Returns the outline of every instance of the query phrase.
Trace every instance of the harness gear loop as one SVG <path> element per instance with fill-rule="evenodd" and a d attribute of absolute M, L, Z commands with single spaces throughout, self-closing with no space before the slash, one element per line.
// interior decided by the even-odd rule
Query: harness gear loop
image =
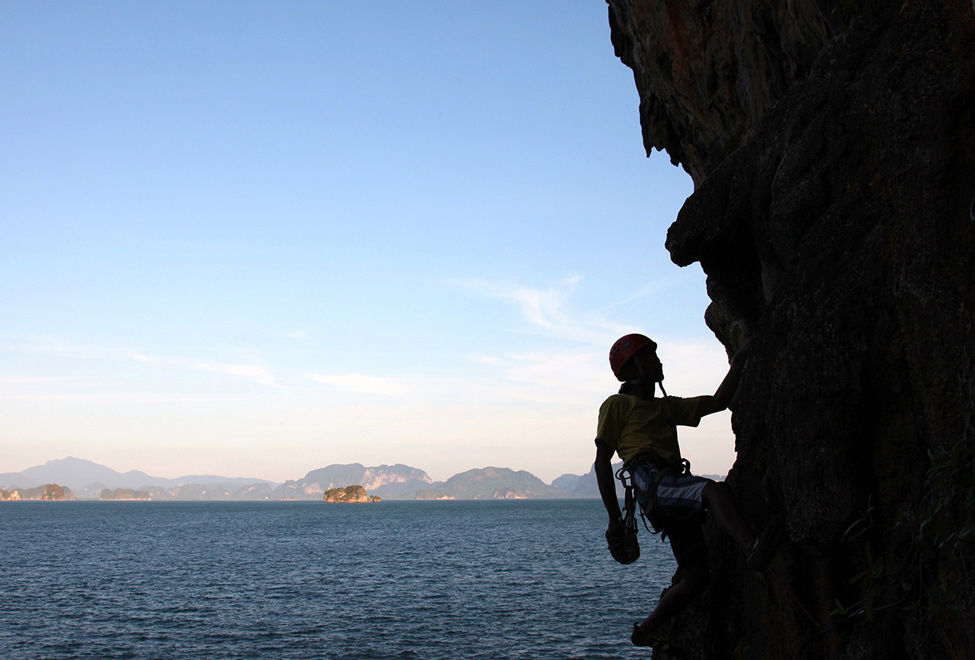
<path fill-rule="evenodd" d="M 624 466 L 617 470 L 616 474 L 616 478 L 620 480 L 624 488 L 624 492 L 623 523 L 626 530 L 635 534 L 637 531 L 637 526 L 635 518 L 636 508 L 635 486 L 633 484 L 632 475 L 628 468 Z"/>
<path fill-rule="evenodd" d="M 611 554 L 616 561 L 622 564 L 629 564 L 635 562 L 640 557 L 640 551 L 638 539 L 638 528 L 635 520 L 636 500 L 632 483 L 625 491 L 623 518 L 620 526 L 616 527 L 611 526 L 606 532 L 606 538 Z M 618 478 L 621 473 L 617 472 Z"/>
<path fill-rule="evenodd" d="M 633 476 L 632 469 L 624 465 L 619 468 L 616 472 L 616 478 L 619 479 L 624 489 L 624 515 L 623 522 L 627 530 L 632 529 L 634 534 L 637 532 L 638 528 L 636 521 L 636 511 L 638 502 L 635 494 L 636 488 L 633 482 Z M 648 523 L 647 511 L 641 503 L 640 506 L 640 516 L 646 530 L 654 535 L 659 532 Z M 653 491 L 657 490 L 654 483 Z M 657 480 L 662 475 L 658 474 Z M 647 509 L 653 508 L 648 506 Z"/>

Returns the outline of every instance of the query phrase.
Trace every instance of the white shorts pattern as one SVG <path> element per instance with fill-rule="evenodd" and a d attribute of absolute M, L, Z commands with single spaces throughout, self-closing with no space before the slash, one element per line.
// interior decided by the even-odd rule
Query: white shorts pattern
<path fill-rule="evenodd" d="M 632 468 L 633 482 L 637 492 L 637 498 L 645 513 L 654 503 L 654 496 L 657 510 L 662 514 L 672 519 L 686 520 L 701 516 L 704 512 L 703 489 L 713 480 L 687 473 L 677 474 L 667 471 L 659 478 L 655 493 L 651 492 L 659 471 L 650 461 L 642 461 Z"/>

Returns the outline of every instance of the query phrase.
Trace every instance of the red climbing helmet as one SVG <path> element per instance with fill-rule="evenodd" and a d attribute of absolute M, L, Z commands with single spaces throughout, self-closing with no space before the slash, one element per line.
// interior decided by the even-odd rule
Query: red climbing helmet
<path fill-rule="evenodd" d="M 614 374 L 618 380 L 623 380 L 620 376 L 620 371 L 629 359 L 639 350 L 648 345 L 652 346 L 655 352 L 657 345 L 651 339 L 641 334 L 629 334 L 622 337 L 615 342 L 612 347 L 609 354 L 610 365 Z"/>

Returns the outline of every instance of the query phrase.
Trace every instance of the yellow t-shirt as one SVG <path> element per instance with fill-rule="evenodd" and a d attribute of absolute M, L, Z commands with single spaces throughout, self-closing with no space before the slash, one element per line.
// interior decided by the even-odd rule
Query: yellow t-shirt
<path fill-rule="evenodd" d="M 641 453 L 650 451 L 668 464 L 678 464 L 681 458 L 676 425 L 697 427 L 701 418 L 697 411 L 700 397 L 684 398 L 670 396 L 646 400 L 634 395 L 616 394 L 609 397 L 600 407 L 596 437 L 616 452 L 625 464 Z"/>

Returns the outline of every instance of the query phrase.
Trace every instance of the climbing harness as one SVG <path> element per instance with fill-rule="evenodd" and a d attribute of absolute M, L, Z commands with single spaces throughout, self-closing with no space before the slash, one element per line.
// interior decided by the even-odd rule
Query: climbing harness
<path fill-rule="evenodd" d="M 637 530 L 635 519 L 638 504 L 640 509 L 640 516 L 647 531 L 653 534 L 662 533 L 665 539 L 667 535 L 666 528 L 670 522 L 667 515 L 661 511 L 657 503 L 657 490 L 662 479 L 667 475 L 691 474 L 691 463 L 686 459 L 681 459 L 680 468 L 660 468 L 648 457 L 640 457 L 629 466 L 624 465 L 616 471 L 616 478 L 619 479 L 624 489 L 624 526 Z M 637 488 L 634 479 L 636 469 L 643 464 L 648 464 L 649 481 Z M 638 489 L 646 497 L 637 497 Z"/>

